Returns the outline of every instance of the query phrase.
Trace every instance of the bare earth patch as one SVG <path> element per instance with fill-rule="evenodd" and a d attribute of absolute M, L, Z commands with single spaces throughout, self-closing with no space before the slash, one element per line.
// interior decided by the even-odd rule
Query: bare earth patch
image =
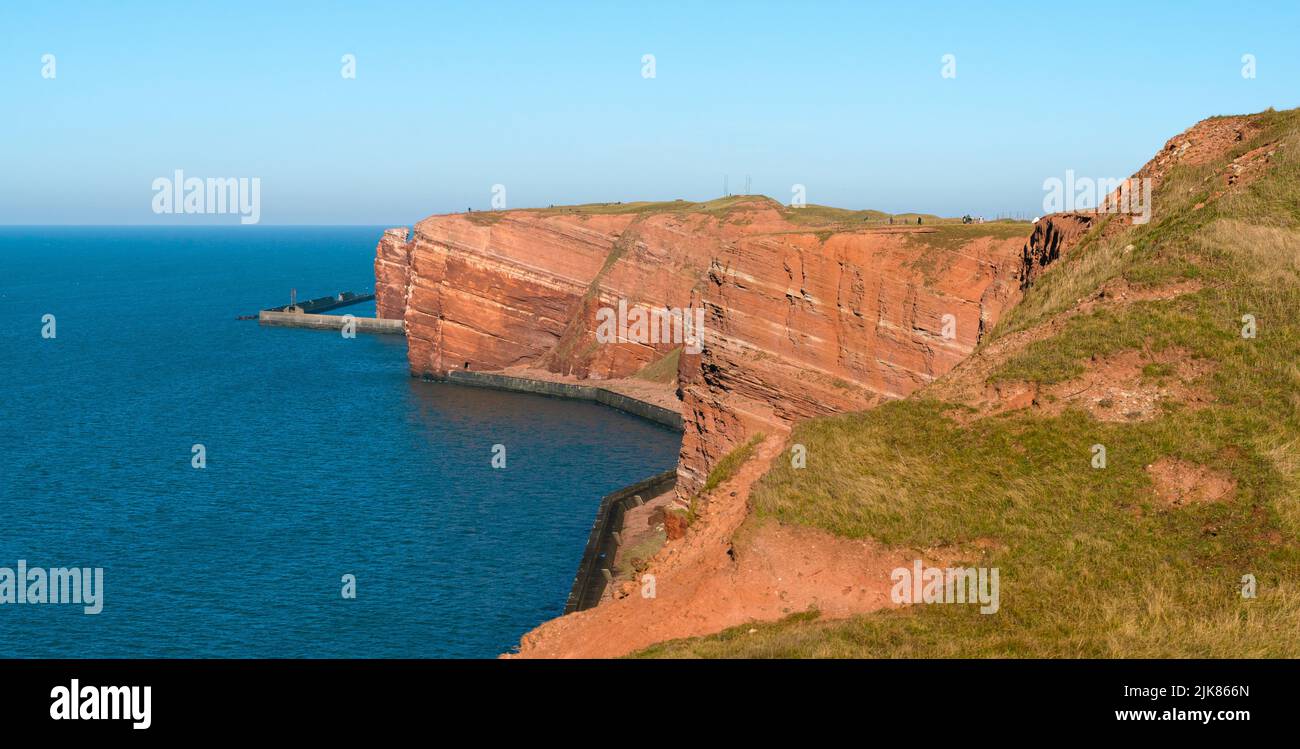
<path fill-rule="evenodd" d="M 1164 301 L 1200 291 L 1205 286 L 1197 280 L 1185 280 L 1153 287 L 1133 287 L 1120 277 L 1110 281 L 1090 296 L 1077 302 L 1072 308 L 1030 328 L 1012 333 L 976 350 L 946 375 L 930 385 L 925 393 L 941 400 L 977 405 L 977 413 L 954 412 L 953 416 L 961 424 L 993 414 L 1041 405 L 1041 389 L 1035 383 L 1017 382 L 988 383 L 989 378 L 1016 355 L 1032 344 L 1060 334 L 1071 318 L 1103 308 L 1120 308 L 1137 302 Z M 1063 388 L 1065 396 L 1075 391 Z"/>
<path fill-rule="evenodd" d="M 1008 551 L 1009 546 L 996 538 L 981 537 L 967 542 L 923 549 L 919 555 L 927 564 L 943 567 L 984 564 L 991 556 Z"/>
<path fill-rule="evenodd" d="M 1162 402 L 1176 402 L 1192 407 L 1212 401 L 1212 395 L 1197 383 L 1209 370 L 1210 362 L 1192 358 L 1186 351 L 1170 349 L 1151 356 L 1139 351 L 1125 351 L 1090 362 L 1082 377 L 1046 388 L 1047 402 L 1041 406 L 1049 414 L 1059 413 L 1069 407 L 1082 407 L 1100 421 L 1147 421 L 1159 415 Z"/>
<path fill-rule="evenodd" d="M 1198 503 L 1224 501 L 1231 497 L 1236 487 L 1236 481 L 1228 474 L 1213 470 L 1205 466 L 1174 458 L 1164 457 L 1145 468 L 1153 482 L 1157 497 L 1165 504 L 1174 507 Z"/>
<path fill-rule="evenodd" d="M 1177 165 L 1200 165 L 1210 163 L 1232 149 L 1238 143 L 1251 139 L 1259 131 L 1259 125 L 1246 116 L 1231 116 L 1204 120 L 1168 141 L 1162 151 L 1139 170 L 1136 176 L 1161 180 L 1171 168 Z"/>
<path fill-rule="evenodd" d="M 1272 163 L 1278 149 L 1282 148 L 1285 144 L 1274 141 L 1258 147 L 1235 159 L 1216 175 L 1206 178 L 1207 183 L 1212 180 L 1218 184 L 1207 200 L 1213 201 L 1234 190 L 1240 190 L 1258 179 Z M 1195 209 L 1203 208 L 1206 202 L 1196 204 Z"/>
<path fill-rule="evenodd" d="M 785 435 L 770 436 L 735 476 L 714 491 L 683 539 L 668 542 L 647 571 L 655 577 L 655 597 L 645 598 L 638 592 L 608 600 L 597 607 L 548 621 L 523 637 L 517 657 L 603 658 L 621 656 L 667 640 L 705 635 L 755 621 L 769 621 L 814 608 L 827 618 L 838 618 L 894 606 L 889 596 L 892 570 L 912 564 L 917 554 L 886 549 L 870 541 L 847 539 L 815 529 L 765 521 L 736 534 L 746 516 L 749 489 L 781 451 Z"/>
<path fill-rule="evenodd" d="M 980 411 L 973 418 L 1022 409 L 1048 416 L 1055 416 L 1070 408 L 1083 409 L 1100 421 L 1115 422 L 1147 421 L 1158 417 L 1164 403 L 1178 403 L 1190 408 L 1202 407 L 1214 400 L 1202 381 L 1212 368 L 1211 361 L 1192 357 L 1188 351 L 1174 348 L 1152 354 L 1132 349 L 1097 358 L 1088 363 L 1082 375 L 1068 381 L 1046 386 L 1028 382 L 1006 382 L 987 384 L 978 402 Z"/>
<path fill-rule="evenodd" d="M 1122 306 L 1136 302 L 1155 301 L 1164 301 L 1201 290 L 1204 286 L 1199 280 L 1189 279 L 1158 286 L 1144 287 L 1134 287 L 1121 277 L 1108 282 L 1093 296 L 1077 305 L 1077 313 L 1087 313 L 1100 306 Z"/>

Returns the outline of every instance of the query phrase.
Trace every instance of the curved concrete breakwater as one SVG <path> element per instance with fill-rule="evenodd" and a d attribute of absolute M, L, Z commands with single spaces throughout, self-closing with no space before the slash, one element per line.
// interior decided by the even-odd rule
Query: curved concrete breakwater
<path fill-rule="evenodd" d="M 677 472 L 673 469 L 635 483 L 604 496 L 601 501 L 563 613 L 567 614 L 596 606 L 601 600 L 611 579 L 610 568 L 622 542 L 618 534 L 626 511 L 642 503 L 643 499 L 660 495 L 673 490 L 676 484 Z M 596 385 L 582 385 L 499 373 L 452 370 L 441 377 L 426 373 L 422 379 L 471 386 L 581 400 L 591 400 L 682 432 L 683 422 L 679 412 Z"/>
<path fill-rule="evenodd" d="M 583 400 L 590 400 L 649 420 L 679 431 L 683 430 L 683 420 L 679 412 L 596 385 L 577 384 L 494 373 L 477 372 L 466 370 L 452 370 L 442 377 L 426 374 L 423 379 L 434 381 L 444 381 L 463 385 Z"/>
<path fill-rule="evenodd" d="M 602 498 L 564 613 L 567 614 L 596 606 L 600 602 L 611 579 L 611 566 L 617 555 L 621 542 L 618 531 L 623 525 L 626 511 L 642 504 L 644 499 L 672 491 L 676 483 L 676 470 L 673 469 L 628 486 Z"/>

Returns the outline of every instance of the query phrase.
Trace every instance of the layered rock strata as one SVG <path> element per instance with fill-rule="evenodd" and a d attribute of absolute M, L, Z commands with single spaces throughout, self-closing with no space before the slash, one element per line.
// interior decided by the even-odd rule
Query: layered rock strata
<path fill-rule="evenodd" d="M 1021 235 L 1003 225 L 890 226 L 881 222 L 800 212 L 762 197 L 703 203 L 636 204 L 432 216 L 408 230 L 388 229 L 379 243 L 375 264 L 378 315 L 405 320 L 412 374 L 439 378 L 452 369 L 493 370 L 525 366 L 584 379 L 625 378 L 667 362 L 678 348 L 678 389 L 685 424 L 678 487 L 683 496 L 693 494 L 716 461 L 754 433 L 816 415 L 867 408 L 882 400 L 903 397 L 942 374 L 968 354 L 1019 293 L 1023 276 L 1040 264 Z M 698 346 L 678 335 L 630 335 L 634 340 L 607 342 L 598 334 L 602 322 L 637 308 L 702 310 L 705 330 Z M 1060 252 L 1052 226 L 1045 220 L 1034 231 L 1051 254 Z"/>

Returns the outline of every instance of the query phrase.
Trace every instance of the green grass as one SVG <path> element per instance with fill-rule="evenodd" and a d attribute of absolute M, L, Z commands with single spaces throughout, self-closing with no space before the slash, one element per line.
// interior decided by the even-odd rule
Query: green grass
<path fill-rule="evenodd" d="M 907 242 L 921 250 L 912 264 L 912 268 L 923 273 L 927 281 L 934 279 L 955 260 L 954 253 L 968 243 L 976 239 L 990 237 L 997 240 L 1010 239 L 1028 239 L 1034 226 L 1029 222 L 1000 221 L 981 224 L 943 223 L 932 226 L 930 231 L 905 234 Z"/>
<path fill-rule="evenodd" d="M 465 214 L 466 219 L 475 224 L 481 226 L 489 226 L 497 224 L 505 217 L 505 211 L 478 211 L 476 212 L 469 212 Z"/>
<path fill-rule="evenodd" d="M 919 217 L 923 226 L 950 224 L 962 225 L 959 218 L 945 218 L 933 214 L 907 213 L 892 214 L 872 209 L 856 210 L 813 204 L 807 204 L 799 207 L 781 204 L 780 209 L 784 217 L 793 223 L 808 226 L 834 226 L 838 228 L 851 228 L 862 225 L 877 226 L 889 226 L 891 218 L 896 226 L 916 226 Z M 987 227 L 993 222 L 982 224 Z"/>
<path fill-rule="evenodd" d="M 541 209 L 541 213 L 585 215 L 633 214 L 644 215 L 667 213 L 702 213 L 725 219 L 739 207 L 757 204 L 777 209 L 789 221 L 802 226 L 841 229 L 865 225 L 877 226 L 888 225 L 891 217 L 896 225 L 916 225 L 918 217 L 922 219 L 923 225 L 936 225 L 944 223 L 960 223 L 960 219 L 939 217 L 935 215 L 914 213 L 890 214 L 875 210 L 854 210 L 811 204 L 795 208 L 764 195 L 732 195 L 708 201 L 694 202 L 684 200 L 589 204 Z"/>
<path fill-rule="evenodd" d="M 853 210 L 813 204 L 808 204 L 797 208 L 763 195 L 732 195 L 707 201 L 695 202 L 683 200 L 599 203 L 519 209 L 524 212 L 555 216 L 569 215 L 581 218 L 600 215 L 631 215 L 643 218 L 663 214 L 705 214 L 722 221 L 729 220 L 738 212 L 758 205 L 775 209 L 790 223 L 812 230 L 824 241 L 836 232 L 865 228 L 917 226 L 920 218 L 922 227 L 939 227 L 939 232 L 924 235 L 916 240 L 940 248 L 954 248 L 970 237 L 1027 235 L 1032 228 L 1029 223 L 1009 220 L 990 221 L 980 224 L 963 225 L 960 218 L 910 212 L 891 214 L 876 210 Z M 477 211 L 465 214 L 469 221 L 482 226 L 494 225 L 507 216 L 510 211 Z"/>
<path fill-rule="evenodd" d="M 760 433 L 755 435 L 743 444 L 736 447 L 719 461 L 709 473 L 701 490 L 701 494 L 711 491 L 734 476 L 739 467 L 749 460 L 757 446 L 765 439 L 764 435 Z"/>
<path fill-rule="evenodd" d="M 735 447 L 712 468 L 702 486 L 688 501 L 688 507 L 684 510 L 677 510 L 684 514 L 688 525 L 694 522 L 697 518 L 701 497 L 732 478 L 740 467 L 752 457 L 756 448 L 765 438 L 764 433 L 758 433 L 742 444 Z"/>
<path fill-rule="evenodd" d="M 696 202 L 683 200 L 663 201 L 646 201 L 584 204 L 527 210 L 547 215 L 640 215 L 701 213 L 724 219 L 743 206 L 762 205 L 777 209 L 786 220 L 799 226 L 840 230 L 869 226 L 889 226 L 891 218 L 897 226 L 915 226 L 919 217 L 924 226 L 962 225 L 959 218 L 946 218 L 931 214 L 909 213 L 892 214 L 875 210 L 853 210 L 813 204 L 809 204 L 796 208 L 764 195 L 732 195 L 708 201 Z M 967 229 L 985 228 L 981 234 L 996 232 L 998 226 L 1029 227 L 1025 222 L 996 221 L 978 225 L 967 225 Z M 483 223 L 491 223 L 499 214 L 492 212 L 470 214 L 471 219 Z"/>
<path fill-rule="evenodd" d="M 662 383 L 671 383 L 676 382 L 679 363 L 682 347 L 677 347 L 658 360 L 648 364 L 635 374 L 635 378 Z"/>
<path fill-rule="evenodd" d="M 568 206 L 558 206 L 542 209 L 528 209 L 546 215 L 616 215 L 631 214 L 645 216 L 664 213 L 703 213 L 719 217 L 724 217 L 737 207 L 749 203 L 765 203 L 777 205 L 772 199 L 761 195 L 734 195 L 708 201 L 696 202 L 682 200 L 664 201 L 648 201 L 584 204 Z"/>
<path fill-rule="evenodd" d="M 923 554 L 940 547 L 965 556 L 978 540 L 995 542 L 979 564 L 1000 568 L 1001 611 L 985 616 L 972 606 L 922 605 L 827 622 L 810 613 L 778 622 L 655 646 L 641 655 L 664 657 L 1300 657 L 1300 258 L 1300 112 L 1261 114 L 1264 134 L 1235 148 L 1229 159 L 1266 141 L 1285 139 L 1269 174 L 1235 194 L 1205 204 L 1218 164 L 1172 172 L 1156 195 L 1156 219 L 1106 240 L 1089 239 L 1050 267 L 994 335 L 1038 326 L 1117 278 L 1141 289 L 1195 278 L 1204 288 L 1172 299 L 1101 308 L 1072 316 L 1056 333 L 1021 350 L 990 378 L 1054 384 L 1078 375 L 1092 358 L 1131 349 L 1155 353 L 1173 347 L 1209 361 L 1211 402 L 1198 409 L 1171 408 L 1150 422 L 1105 423 L 1077 410 L 1047 418 L 1022 411 L 960 423 L 952 418 L 965 407 L 918 396 L 864 412 L 812 420 L 798 426 L 789 440 L 807 446 L 808 466 L 800 471 L 779 460 L 752 492 L 754 520 L 802 524 Z M 1236 480 L 1236 492 L 1228 501 L 1168 507 L 1155 498 L 1146 466 L 1166 455 L 1205 465 Z M 1241 579 L 1249 573 L 1258 581 L 1258 598 L 1241 597 Z M 1245 340 L 1240 333 L 1245 313 L 1258 320 L 1258 337 Z M 1106 446 L 1107 467 L 1092 468 L 1092 447 Z M 1168 379 L 1175 371 L 1153 364 L 1143 376 Z"/>

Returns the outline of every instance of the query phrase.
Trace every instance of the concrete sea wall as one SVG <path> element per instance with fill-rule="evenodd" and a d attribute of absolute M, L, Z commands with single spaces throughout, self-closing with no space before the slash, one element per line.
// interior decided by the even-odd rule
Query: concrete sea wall
<path fill-rule="evenodd" d="M 496 373 L 477 372 L 465 370 L 451 370 L 443 378 L 425 377 L 463 385 L 593 401 L 655 422 L 679 431 L 683 430 L 683 421 L 680 413 L 593 385 L 583 385 L 509 376 Z"/>
<path fill-rule="evenodd" d="M 626 511 L 639 504 L 638 498 L 643 501 L 672 490 L 676 483 L 676 469 L 667 471 L 614 492 L 602 498 L 565 609 L 565 614 L 590 608 L 598 604 L 608 583 L 605 573 L 610 572 L 620 544 L 614 534 L 621 528 Z"/>
<path fill-rule="evenodd" d="M 565 614 L 593 607 L 602 599 L 620 542 L 615 534 L 621 529 L 625 512 L 640 502 L 672 490 L 676 486 L 677 470 L 671 469 L 616 491 L 602 498 L 565 608 Z M 647 419 L 679 431 L 683 431 L 683 421 L 680 413 L 594 385 L 583 385 L 465 370 L 451 370 L 442 378 L 425 375 L 425 379 L 442 381 L 469 386 L 592 401 Z"/>
<path fill-rule="evenodd" d="M 274 326 L 299 327 L 326 330 L 342 330 L 346 316 L 302 313 L 291 313 L 262 310 L 258 316 L 259 324 Z M 364 317 L 351 317 L 355 322 L 357 332 L 404 335 L 404 324 L 402 320 L 394 320 Z"/>

